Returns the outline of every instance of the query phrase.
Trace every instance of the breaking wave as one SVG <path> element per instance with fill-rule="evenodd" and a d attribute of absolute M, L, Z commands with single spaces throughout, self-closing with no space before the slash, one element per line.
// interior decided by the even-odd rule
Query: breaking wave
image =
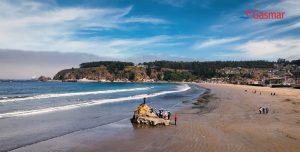
<path fill-rule="evenodd" d="M 115 93 L 124 92 L 139 91 L 148 90 L 154 87 L 142 87 L 144 88 L 139 88 L 125 89 L 107 90 L 100 91 L 84 92 L 67 93 L 55 94 L 44 94 L 33 96 L 25 96 L 5 97 L 0 98 L 0 103 L 11 102 L 19 101 L 30 100 L 43 99 L 59 97 L 80 96 L 83 95 L 103 94 Z"/>
<path fill-rule="evenodd" d="M 33 115 L 45 113 L 52 112 L 56 111 L 69 110 L 77 108 L 92 106 L 97 105 L 108 103 L 119 102 L 131 100 L 143 99 L 145 97 L 147 98 L 154 97 L 167 94 L 181 92 L 189 90 L 191 88 L 187 85 L 181 85 L 183 86 L 179 86 L 177 90 L 171 91 L 165 91 L 149 94 L 142 94 L 131 96 L 118 98 L 110 99 L 104 99 L 91 101 L 89 102 L 76 104 L 63 106 L 46 108 L 44 109 L 31 110 L 25 111 L 19 111 L 6 113 L 0 114 L 0 119 L 3 118 L 15 117 L 22 116 Z"/>

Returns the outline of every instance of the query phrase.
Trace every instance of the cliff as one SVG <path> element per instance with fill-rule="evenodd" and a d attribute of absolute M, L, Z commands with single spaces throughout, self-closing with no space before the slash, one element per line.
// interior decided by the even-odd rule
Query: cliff
<path fill-rule="evenodd" d="M 192 73 L 187 70 L 178 70 L 167 68 L 162 68 L 154 66 L 150 67 L 144 65 L 130 66 L 132 65 L 126 66 L 119 66 L 101 65 L 98 67 L 87 67 L 86 65 L 79 68 L 66 69 L 60 71 L 54 76 L 53 80 L 59 80 L 71 82 L 91 80 L 104 82 L 108 81 L 119 82 L 125 82 L 129 81 L 140 82 L 166 81 L 190 81 L 195 78 Z"/>
<path fill-rule="evenodd" d="M 100 81 L 151 81 L 149 76 L 147 75 L 146 71 L 146 67 L 138 66 L 128 66 L 123 69 L 108 70 L 106 66 L 101 66 L 99 67 L 81 68 L 77 68 L 67 69 L 60 71 L 55 75 L 53 79 L 56 80 L 61 80 L 65 81 L 76 80 L 84 79 Z M 152 74 L 152 77 L 156 78 L 156 74 Z"/>

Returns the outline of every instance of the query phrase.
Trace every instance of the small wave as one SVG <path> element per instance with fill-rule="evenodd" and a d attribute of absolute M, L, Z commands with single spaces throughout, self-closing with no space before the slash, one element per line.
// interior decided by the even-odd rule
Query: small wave
<path fill-rule="evenodd" d="M 139 91 L 148 90 L 154 87 L 142 87 L 144 88 L 139 88 L 125 89 L 107 90 L 100 91 L 86 92 L 80 92 L 70 93 L 52 94 L 44 94 L 33 96 L 26 96 L 20 97 L 22 96 L 17 96 L 10 98 L 6 98 L 1 99 L 0 97 L 0 103 L 11 102 L 19 101 L 30 100 L 43 99 L 59 97 L 79 96 L 84 95 L 101 94 L 106 94 L 113 93 L 124 92 Z"/>
<path fill-rule="evenodd" d="M 92 106 L 97 105 L 108 103 L 119 102 L 131 100 L 135 100 L 140 99 L 154 97 L 167 94 L 181 92 L 189 90 L 191 88 L 187 85 L 181 85 L 177 90 L 171 91 L 164 91 L 151 94 L 142 94 L 133 96 L 117 98 L 113 99 L 106 99 L 96 100 L 89 102 L 77 104 L 62 106 L 58 107 L 54 107 L 42 109 L 25 111 L 21 111 L 6 113 L 0 114 L 0 119 L 3 118 L 15 117 L 22 116 L 34 115 L 39 114 L 57 111 L 68 110 L 74 109 L 77 108 Z"/>
<path fill-rule="evenodd" d="M 0 97 L 0 104 L 1 102 L 1 101 L 6 100 L 4 99 L 8 100 L 20 98 L 25 98 L 30 96 L 9 96 L 7 97 Z"/>

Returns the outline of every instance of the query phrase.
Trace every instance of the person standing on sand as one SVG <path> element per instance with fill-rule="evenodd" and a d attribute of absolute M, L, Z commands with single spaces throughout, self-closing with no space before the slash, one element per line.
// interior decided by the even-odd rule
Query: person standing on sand
<path fill-rule="evenodd" d="M 175 125 L 177 125 L 177 115 L 175 113 L 174 119 L 175 121 Z"/>
<path fill-rule="evenodd" d="M 171 116 L 171 112 L 169 110 L 168 112 L 168 120 L 170 120 Z"/>
<path fill-rule="evenodd" d="M 266 110 L 266 114 L 268 114 L 269 110 L 267 106 L 265 109 Z"/>
<path fill-rule="evenodd" d="M 263 114 L 265 114 L 265 108 L 264 107 L 262 108 Z"/>
<path fill-rule="evenodd" d="M 143 100 L 143 104 L 146 104 L 146 98 L 144 96 Z"/>
<path fill-rule="evenodd" d="M 259 108 L 259 112 L 261 115 L 262 111 L 262 107 Z"/>

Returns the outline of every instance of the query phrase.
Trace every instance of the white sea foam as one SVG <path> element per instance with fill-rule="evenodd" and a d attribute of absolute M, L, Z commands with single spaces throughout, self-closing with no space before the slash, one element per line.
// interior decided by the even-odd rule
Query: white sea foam
<path fill-rule="evenodd" d="M 21 98 L 20 97 L 4 99 L 0 100 L 0 103 L 10 102 L 21 101 L 30 100 L 43 99 L 59 97 L 79 96 L 85 95 L 102 94 L 116 93 L 123 92 L 139 91 L 148 90 L 152 88 L 153 87 L 142 87 L 144 88 L 139 88 L 125 89 L 107 90 L 100 91 L 84 92 L 67 93 L 55 94 L 44 94 L 33 96 L 29 96 Z"/>
<path fill-rule="evenodd" d="M 0 119 L 3 118 L 15 117 L 22 116 L 34 115 L 39 114 L 57 111 L 68 110 L 74 109 L 77 108 L 92 106 L 107 103 L 119 102 L 131 100 L 143 99 L 144 97 L 148 98 L 163 95 L 173 93 L 181 92 L 189 90 L 191 88 L 187 85 L 183 85 L 179 87 L 177 88 L 179 89 L 172 91 L 164 91 L 151 94 L 141 94 L 133 96 L 125 97 L 110 99 L 104 99 L 91 101 L 89 102 L 76 104 L 63 106 L 57 107 L 53 107 L 42 109 L 33 110 L 25 111 L 19 111 L 6 113 L 0 114 Z"/>

